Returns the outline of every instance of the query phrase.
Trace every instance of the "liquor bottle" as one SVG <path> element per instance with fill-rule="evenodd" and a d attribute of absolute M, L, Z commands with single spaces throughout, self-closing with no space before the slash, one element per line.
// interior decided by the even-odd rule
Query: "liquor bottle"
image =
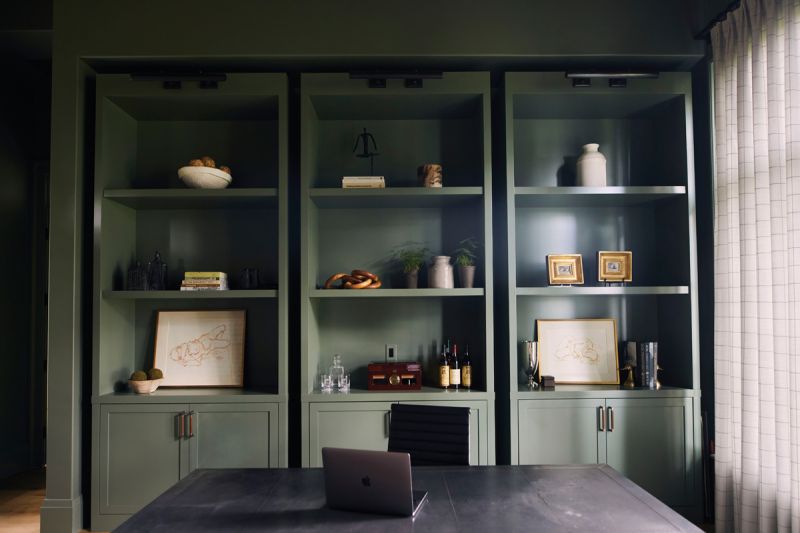
<path fill-rule="evenodd" d="M 461 363 L 461 383 L 463 387 L 467 389 L 471 389 L 472 372 L 470 355 L 469 354 L 469 345 L 467 344 Z"/>
<path fill-rule="evenodd" d="M 450 372 L 449 361 L 447 355 L 447 345 L 443 344 L 441 356 L 439 362 L 439 386 L 443 388 L 448 388 L 450 383 Z"/>
<path fill-rule="evenodd" d="M 450 388 L 457 390 L 461 383 L 461 370 L 459 364 L 457 353 L 457 345 L 453 345 L 452 353 L 450 359 Z"/>

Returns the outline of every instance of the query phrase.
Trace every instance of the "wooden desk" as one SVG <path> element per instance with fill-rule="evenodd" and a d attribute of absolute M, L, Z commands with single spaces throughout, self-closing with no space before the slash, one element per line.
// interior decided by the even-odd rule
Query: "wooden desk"
<path fill-rule="evenodd" d="M 608 466 L 521 466 L 413 468 L 414 489 L 429 491 L 428 500 L 414 519 L 345 512 L 327 509 L 325 503 L 323 471 L 319 469 L 223 470 L 197 470 L 129 519 L 117 531 L 121 533 L 138 532 L 213 532 L 301 531 L 335 532 L 339 531 L 420 532 L 481 531 L 489 532 L 534 531 L 648 532 L 701 531 L 691 523 Z"/>

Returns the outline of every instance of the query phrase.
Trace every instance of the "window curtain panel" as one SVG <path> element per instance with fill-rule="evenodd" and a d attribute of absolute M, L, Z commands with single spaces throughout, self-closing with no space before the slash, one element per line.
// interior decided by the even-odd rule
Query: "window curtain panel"
<path fill-rule="evenodd" d="M 800 245 L 800 1 L 743 0 L 739 7 L 713 29 L 715 148 L 715 427 L 716 531 L 800 531 Z"/>

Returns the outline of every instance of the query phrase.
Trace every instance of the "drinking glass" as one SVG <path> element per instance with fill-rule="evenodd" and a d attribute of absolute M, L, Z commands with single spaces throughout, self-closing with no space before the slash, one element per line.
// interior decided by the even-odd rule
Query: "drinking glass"
<path fill-rule="evenodd" d="M 331 392 L 333 389 L 333 380 L 332 376 L 328 373 L 321 373 L 320 376 L 320 388 L 322 392 Z"/>
<path fill-rule="evenodd" d="M 338 376 L 336 385 L 340 392 L 349 392 L 350 386 L 350 374 L 346 373 Z"/>

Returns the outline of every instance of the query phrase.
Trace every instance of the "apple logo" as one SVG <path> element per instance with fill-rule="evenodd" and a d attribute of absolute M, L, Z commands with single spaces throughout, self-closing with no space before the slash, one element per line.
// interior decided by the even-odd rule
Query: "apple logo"
<path fill-rule="evenodd" d="M 371 481 L 369 477 L 370 476 L 366 476 L 362 478 L 362 484 L 366 487 L 371 487 Z"/>

